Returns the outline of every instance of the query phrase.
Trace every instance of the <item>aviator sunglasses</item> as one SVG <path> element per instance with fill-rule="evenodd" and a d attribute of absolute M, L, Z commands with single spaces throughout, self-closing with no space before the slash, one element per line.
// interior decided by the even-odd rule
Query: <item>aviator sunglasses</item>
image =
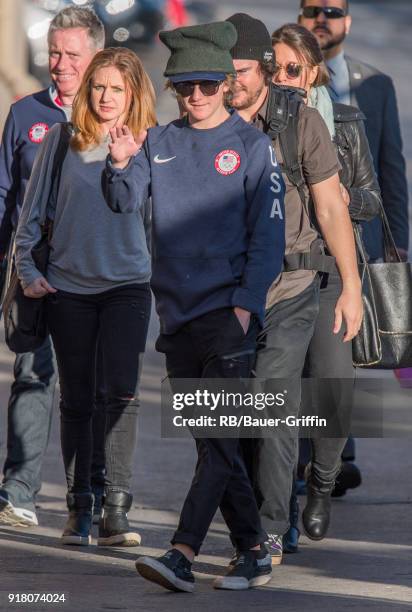
<path fill-rule="evenodd" d="M 346 10 L 341 8 L 335 7 L 311 6 L 307 6 L 302 8 L 301 15 L 306 18 L 313 19 L 317 18 L 322 12 L 327 19 L 337 19 L 342 18 L 346 16 Z"/>
<path fill-rule="evenodd" d="M 196 85 L 199 85 L 199 88 L 202 94 L 206 96 L 211 96 L 216 94 L 222 81 L 217 81 L 203 80 L 201 81 L 185 81 L 178 83 L 173 84 L 173 87 L 176 93 L 182 97 L 187 97 L 192 95 L 194 91 Z"/>
<path fill-rule="evenodd" d="M 311 68 L 313 66 L 300 64 L 292 62 L 289 62 L 285 65 L 275 63 L 275 74 L 278 74 L 283 68 L 288 78 L 293 79 L 298 78 L 301 74 L 304 67 Z"/>

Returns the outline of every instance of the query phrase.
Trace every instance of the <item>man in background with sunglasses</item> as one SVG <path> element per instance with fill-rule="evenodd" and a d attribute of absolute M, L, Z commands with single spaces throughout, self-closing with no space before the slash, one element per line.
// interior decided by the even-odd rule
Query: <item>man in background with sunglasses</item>
<path fill-rule="evenodd" d="M 366 116 L 365 127 L 381 190 L 383 203 L 397 247 L 402 258 L 406 261 L 408 256 L 409 227 L 408 212 L 408 193 L 405 162 L 402 152 L 402 144 L 395 90 L 391 78 L 372 67 L 356 59 L 348 57 L 344 52 L 344 41 L 350 30 L 352 19 L 349 13 L 349 0 L 301 0 L 301 8 L 298 22 L 315 35 L 321 47 L 331 78 L 329 87 L 332 100 L 345 104 L 350 104 L 359 107 Z M 336 485 L 334 495 L 344 495 L 347 489 L 359 486 L 361 479 L 359 470 L 353 462 L 355 458 L 355 443 L 350 437 L 342 455 L 344 464 Z M 363 239 L 371 261 L 379 260 L 383 256 L 382 229 L 380 217 L 376 216 L 372 221 L 363 223 Z"/>
<path fill-rule="evenodd" d="M 406 261 L 408 252 L 409 227 L 408 214 L 408 193 L 406 175 L 395 90 L 391 78 L 365 63 L 347 56 L 344 52 L 344 41 L 350 30 L 352 19 L 349 13 L 349 0 L 301 0 L 299 23 L 308 29 L 317 37 L 331 76 L 330 89 L 331 97 L 340 103 L 354 105 L 360 108 L 367 118 L 365 126 L 381 189 L 383 202 L 394 238 L 401 255 Z M 372 261 L 383 257 L 382 244 L 382 229 L 380 219 L 377 217 L 365 225 L 363 234 L 366 247 Z"/>

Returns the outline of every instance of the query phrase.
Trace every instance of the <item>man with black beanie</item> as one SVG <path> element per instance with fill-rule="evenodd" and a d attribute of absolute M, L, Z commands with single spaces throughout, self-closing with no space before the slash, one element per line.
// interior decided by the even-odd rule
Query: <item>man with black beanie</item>
<path fill-rule="evenodd" d="M 312 337 L 319 306 L 319 271 L 326 271 L 331 262 L 319 250 L 319 235 L 309 216 L 309 200 L 313 202 L 314 213 L 330 253 L 335 257 L 342 281 L 342 292 L 336 305 L 335 330 L 340 331 L 342 320 L 346 325 L 345 341 L 351 340 L 358 332 L 362 316 L 361 294 L 350 218 L 339 188 L 339 163 L 328 129 L 317 111 L 306 106 L 296 92 L 280 88 L 271 83 L 275 67 L 270 35 L 264 24 L 246 14 L 238 13 L 227 19 L 237 28 L 238 40 L 231 52 L 237 74 L 232 104 L 244 119 L 271 137 L 286 185 L 286 245 L 284 271 L 268 291 L 264 328 L 258 339 L 258 351 L 255 369 L 257 377 L 267 389 L 271 379 L 288 379 L 288 401 L 284 409 L 278 407 L 275 416 L 284 419 L 288 416 L 298 414 L 301 397 L 301 378 L 308 346 Z M 259 502 L 262 525 L 269 535 L 269 544 L 273 564 L 280 564 L 282 557 L 282 540 L 289 527 L 289 510 L 294 468 L 297 458 L 297 434 L 286 428 L 274 436 L 244 442 L 244 454 Z M 289 552 L 297 545 L 298 530 L 295 524 L 294 541 L 288 540 Z"/>

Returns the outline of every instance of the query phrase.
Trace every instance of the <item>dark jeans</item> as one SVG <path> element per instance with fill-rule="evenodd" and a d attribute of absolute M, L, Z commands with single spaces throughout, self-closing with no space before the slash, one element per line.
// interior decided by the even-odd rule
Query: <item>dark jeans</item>
<path fill-rule="evenodd" d="M 90 477 L 92 450 L 92 418 L 95 389 L 96 353 L 98 340 L 102 356 L 102 367 L 104 375 L 106 402 L 105 451 L 106 468 L 105 491 L 129 491 L 136 434 L 136 423 L 138 400 L 136 393 L 139 374 L 139 355 L 144 351 L 149 323 L 151 299 L 149 284 L 137 284 L 117 288 L 97 294 L 81 295 L 61 291 L 48 297 L 47 310 L 48 322 L 56 352 L 61 388 L 61 443 L 69 493 L 79 494 L 90 492 Z"/>
<path fill-rule="evenodd" d="M 208 439 L 196 439 L 198 459 L 194 477 L 182 509 L 179 524 L 171 544 L 181 543 L 190 546 L 197 555 L 215 514 L 219 506 L 230 532 L 232 543 L 240 550 L 246 550 L 266 540 L 266 535 L 262 529 L 254 494 L 242 458 L 238 439 Z M 259 325 L 253 316 L 246 336 L 232 307 L 211 312 L 190 322 L 173 335 L 160 335 L 156 345 L 157 350 L 166 354 L 167 373 L 170 378 L 248 378 L 254 361 L 255 345 Z"/>
<path fill-rule="evenodd" d="M 323 275 L 320 293 L 320 305 L 314 333 L 309 346 L 304 372 L 308 378 L 333 379 L 329 387 L 326 381 L 322 381 L 322 402 L 327 402 L 330 407 L 330 414 L 339 414 L 344 417 L 343 412 L 350 408 L 353 397 L 353 386 L 347 384 L 349 379 L 354 379 L 354 368 L 352 362 L 352 344 L 343 342 L 344 324 L 339 334 L 333 334 L 334 314 L 335 306 L 342 289 L 342 284 L 339 273 Z M 347 438 L 339 438 L 313 438 L 309 440 L 303 438 L 300 442 L 300 463 L 307 463 L 311 453 L 312 471 L 324 482 L 333 482 L 340 469 L 341 461 L 341 454 L 345 446 Z M 310 400 L 304 397 L 302 401 L 313 401 L 313 393 Z M 341 386 L 338 379 L 343 379 Z"/>
<path fill-rule="evenodd" d="M 263 329 L 258 338 L 258 347 L 255 370 L 257 379 L 266 379 L 270 388 L 270 379 L 283 378 L 288 380 L 288 400 L 283 408 L 277 408 L 276 418 L 284 418 L 289 415 L 298 416 L 301 399 L 301 379 L 307 350 L 313 334 L 319 307 L 319 279 L 315 278 L 311 285 L 295 297 L 279 302 L 267 310 Z M 294 469 L 298 456 L 298 436 L 296 431 L 287 428 L 270 437 L 253 440 L 241 440 L 249 473 L 252 480 L 258 501 L 263 528 L 269 533 L 281 535 L 286 532 L 289 526 L 289 509 Z"/>

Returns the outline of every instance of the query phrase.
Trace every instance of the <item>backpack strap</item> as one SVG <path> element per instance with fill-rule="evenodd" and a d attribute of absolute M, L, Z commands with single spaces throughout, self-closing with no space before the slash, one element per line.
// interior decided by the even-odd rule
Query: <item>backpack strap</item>
<path fill-rule="evenodd" d="M 280 87 L 272 84 L 269 88 L 266 123 L 268 126 L 267 134 L 272 139 L 277 139 L 282 152 L 283 161 L 280 165 L 282 171 L 297 189 L 304 209 L 308 214 L 304 187 L 305 183 L 299 158 L 298 149 L 298 136 L 299 114 L 300 108 L 303 103 L 303 93 L 300 89 Z"/>
<path fill-rule="evenodd" d="M 302 205 L 302 215 L 306 214 L 312 227 L 313 225 L 307 203 L 305 189 L 306 182 L 303 173 L 299 156 L 299 126 L 301 105 L 304 104 L 302 91 L 298 89 L 280 87 L 272 84 L 269 88 L 266 122 L 268 128 L 267 133 L 271 139 L 278 139 L 283 159 L 279 165 L 283 174 L 287 176 L 292 185 L 296 186 Z M 319 238 L 313 241 L 308 252 L 302 252 L 286 255 L 284 259 L 284 271 L 294 271 L 300 269 L 314 270 L 329 273 L 335 270 L 335 258 L 326 254 L 323 240 Z M 299 235 L 303 226 L 303 216 L 301 216 Z"/>
<path fill-rule="evenodd" d="M 49 198 L 45 213 L 45 218 L 41 225 L 42 225 L 42 234 L 47 233 L 50 242 L 52 235 L 53 222 L 49 214 L 56 204 L 60 183 L 63 163 L 68 150 L 70 139 L 73 133 L 73 128 L 70 122 L 60 124 L 59 138 L 54 156 L 52 168 L 52 179 Z"/>

